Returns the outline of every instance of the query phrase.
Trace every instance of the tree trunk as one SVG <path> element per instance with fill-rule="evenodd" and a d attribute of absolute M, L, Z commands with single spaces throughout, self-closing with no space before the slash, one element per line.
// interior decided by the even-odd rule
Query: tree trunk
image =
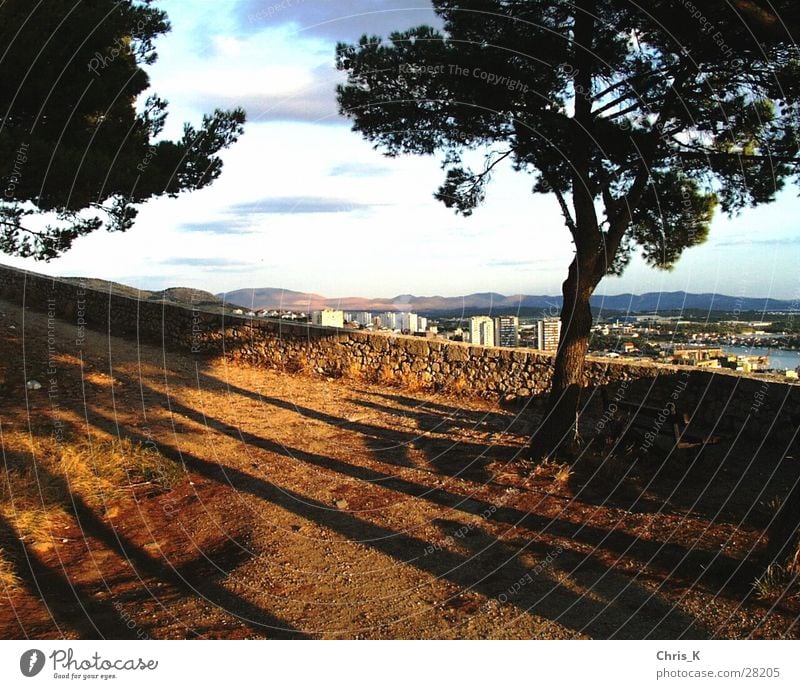
<path fill-rule="evenodd" d="M 572 168 L 572 197 L 574 220 L 564 215 L 572 235 L 576 253 L 562 287 L 561 335 L 554 363 L 553 375 L 546 417 L 531 439 L 531 455 L 536 459 L 552 456 L 565 441 L 571 440 L 577 419 L 584 368 L 592 322 L 589 298 L 608 267 L 598 272 L 598 262 L 605 253 L 606 244 L 599 228 L 595 197 L 598 192 L 597 180 L 593 179 L 592 153 L 598 145 L 591 135 L 594 129 L 591 98 L 575 97 L 569 157 Z M 595 69 L 592 47 L 595 36 L 595 2 L 591 0 L 576 0 L 574 21 L 575 65 L 573 76 L 575 93 L 591 94 Z"/>
<path fill-rule="evenodd" d="M 531 455 L 538 459 L 553 455 L 560 445 L 574 437 L 583 379 L 583 374 L 592 323 L 590 300 L 597 283 L 590 270 L 580 270 L 577 257 L 570 266 L 568 277 L 562 285 L 563 303 L 561 314 L 561 337 L 556 355 L 546 417 L 530 441 Z"/>

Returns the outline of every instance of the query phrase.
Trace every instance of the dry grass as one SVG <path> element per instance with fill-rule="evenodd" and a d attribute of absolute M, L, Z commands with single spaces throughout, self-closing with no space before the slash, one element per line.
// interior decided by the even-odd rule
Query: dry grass
<path fill-rule="evenodd" d="M 567 463 L 557 465 L 553 474 L 553 478 L 556 483 L 563 484 L 567 484 L 573 474 L 572 467 Z"/>
<path fill-rule="evenodd" d="M 305 373 L 310 371 L 310 363 L 305 353 L 300 352 L 289 357 L 284 366 L 284 370 L 288 373 Z"/>
<path fill-rule="evenodd" d="M 769 538 L 768 553 L 772 563 L 759 581 L 766 582 L 767 587 L 775 581 L 780 582 L 777 577 L 782 573 L 785 579 L 790 580 L 795 584 L 793 588 L 798 589 L 797 580 L 800 575 L 800 496 L 796 485 L 786 498 L 776 497 L 768 502 L 767 507 L 770 512 L 768 530 Z"/>
<path fill-rule="evenodd" d="M 70 509 L 76 496 L 88 506 L 105 510 L 131 497 L 135 488 L 148 485 L 167 490 L 182 477 L 182 469 L 167 460 L 152 446 L 97 433 L 80 440 L 66 439 L 60 442 L 53 437 L 32 439 L 26 432 L 4 432 L 2 439 L 4 464 L 0 473 L 0 515 L 25 542 L 52 543 L 53 530 L 68 521 Z M 16 578 L 7 559 L 0 552 L 0 582 L 10 586 L 16 584 Z"/>
<path fill-rule="evenodd" d="M 783 504 L 783 498 L 779 496 L 773 496 L 766 504 L 766 508 L 767 512 L 770 516 L 777 513 L 781 508 Z"/>
<path fill-rule="evenodd" d="M 609 452 L 600 451 L 593 448 L 589 448 L 578 455 L 577 461 L 582 473 L 592 476 L 594 480 L 607 486 L 617 486 L 630 478 L 636 461 L 635 457 L 624 450 Z"/>
<path fill-rule="evenodd" d="M 394 371 L 388 364 L 383 364 L 377 372 L 376 379 L 376 383 L 383 385 L 392 386 L 397 384 Z"/>
<path fill-rule="evenodd" d="M 444 394 L 459 395 L 469 390 L 470 386 L 469 382 L 466 377 L 462 375 L 458 375 L 446 383 L 443 390 Z"/>
<path fill-rule="evenodd" d="M 793 578 L 785 567 L 777 563 L 771 563 L 763 575 L 754 582 L 754 587 L 758 598 L 764 600 L 774 600 L 786 592 L 793 584 Z"/>
<path fill-rule="evenodd" d="M 384 363 L 370 378 L 373 383 L 386 387 L 401 388 L 406 392 L 411 393 L 415 393 L 429 391 L 433 389 L 433 384 L 432 380 L 426 380 L 423 376 L 423 371 L 416 372 L 409 370 L 394 369 L 391 365 Z"/>
<path fill-rule="evenodd" d="M 461 393 L 466 391 L 470 389 L 470 384 L 466 377 L 467 376 L 460 375 L 453 379 L 452 383 L 448 386 L 450 391 L 457 393 Z"/>
<path fill-rule="evenodd" d="M 632 462 L 621 454 L 613 453 L 604 457 L 600 462 L 597 468 L 599 477 L 603 480 L 613 485 L 618 485 L 627 478 L 631 470 Z"/>
<path fill-rule="evenodd" d="M 18 588 L 21 582 L 15 572 L 12 564 L 7 559 L 2 548 L 0 548 L 0 589 L 5 590 Z"/>
<path fill-rule="evenodd" d="M 566 484 L 574 473 L 570 464 L 564 462 L 560 462 L 552 458 L 547 458 L 535 465 L 531 473 L 531 478 L 549 478 L 553 481 L 560 484 Z"/>
<path fill-rule="evenodd" d="M 406 391 L 412 394 L 429 390 L 432 386 L 424 380 L 421 372 L 407 371 L 400 371 L 396 377 L 397 384 Z"/>
<path fill-rule="evenodd" d="M 343 365 L 342 372 L 342 377 L 357 380 L 362 379 L 364 375 L 361 365 L 356 360 L 350 360 L 345 364 Z"/>

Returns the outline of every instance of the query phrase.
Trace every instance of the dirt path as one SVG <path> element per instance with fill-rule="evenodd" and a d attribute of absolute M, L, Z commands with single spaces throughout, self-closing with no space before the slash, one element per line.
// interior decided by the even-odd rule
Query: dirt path
<path fill-rule="evenodd" d="M 155 445 L 163 456 L 185 469 L 185 477 L 163 492 L 139 486 L 100 511 L 77 496 L 62 529 L 47 539 L 21 540 L 13 524 L 0 523 L 0 546 L 22 582 L 0 597 L 0 637 L 293 638 L 297 637 L 422 638 L 689 638 L 796 635 L 797 605 L 763 603 L 751 594 L 760 529 L 740 518 L 747 499 L 717 484 L 697 502 L 686 489 L 667 504 L 665 483 L 625 503 L 625 496 L 610 498 L 575 480 L 560 481 L 545 469 L 531 478 L 514 462 L 530 423 L 490 403 L 405 393 L 360 382 L 314 378 L 191 358 L 88 331 L 80 351 L 75 346 L 75 327 L 34 313 L 0 301 L 2 431 L 29 429 L 34 436 L 52 434 L 54 418 L 62 419 L 72 434 L 107 433 Z M 25 391 L 26 380 L 56 380 L 57 411 L 47 389 Z M 57 373 L 48 376 L 48 338 L 54 337 Z M 757 469 L 769 472 L 769 457 Z"/>

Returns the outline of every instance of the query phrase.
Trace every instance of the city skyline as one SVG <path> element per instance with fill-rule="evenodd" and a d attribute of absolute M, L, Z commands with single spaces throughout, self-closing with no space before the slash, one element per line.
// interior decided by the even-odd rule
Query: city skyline
<path fill-rule="evenodd" d="M 160 1 L 155 4 L 168 11 L 174 30 L 156 41 L 160 59 L 148 71 L 154 91 L 171 101 L 165 136 L 179 135 L 183 121 L 197 122 L 204 111 L 241 104 L 249 113 L 244 137 L 224 155 L 225 168 L 220 179 L 210 187 L 176 199 L 159 199 L 144 206 L 133 229 L 125 234 L 97 233 L 78 240 L 71 251 L 48 264 L 3 255 L 3 262 L 46 274 L 98 276 L 149 290 L 184 285 L 217 293 L 255 286 L 279 287 L 335 296 L 353 294 L 375 297 L 407 293 L 449 296 L 482 292 L 558 295 L 573 251 L 555 200 L 529 193 L 533 178 L 499 167 L 485 203 L 471 218 L 458 217 L 432 197 L 442 178 L 439 159 L 402 156 L 389 160 L 372 149 L 337 112 L 334 89 L 341 78 L 332 65 L 336 40 L 354 41 L 364 32 L 386 36 L 393 29 L 437 21 L 427 2 L 353 0 L 349 2 L 282 3 L 268 6 L 247 0 L 228 3 L 200 2 L 185 6 Z M 800 209 L 796 188 L 787 188 L 772 205 L 745 211 L 733 220 L 717 214 L 707 243 L 688 250 L 671 273 L 649 269 L 637 256 L 621 278 L 606 277 L 597 292 L 607 294 L 681 291 L 794 299 L 800 295 L 796 266 L 800 245 L 795 226 Z"/>

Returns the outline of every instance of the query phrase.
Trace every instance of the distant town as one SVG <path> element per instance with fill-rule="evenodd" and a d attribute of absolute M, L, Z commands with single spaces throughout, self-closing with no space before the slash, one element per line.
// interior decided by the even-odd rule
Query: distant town
<path fill-rule="evenodd" d="M 792 316 L 778 315 L 775 320 L 712 320 L 652 314 L 597 317 L 591 331 L 590 354 L 612 358 L 642 359 L 704 368 L 729 369 L 749 373 L 778 375 L 786 379 L 797 379 L 800 372 L 800 335 L 794 327 Z M 479 315 L 466 317 L 428 317 L 407 311 L 388 311 L 377 313 L 366 311 L 348 311 L 329 308 L 307 312 L 271 309 L 249 310 L 235 307 L 230 313 L 247 317 L 290 320 L 319 326 L 390 333 L 500 347 L 526 347 L 548 352 L 557 351 L 561 333 L 561 320 L 554 316 L 533 317 Z"/>

